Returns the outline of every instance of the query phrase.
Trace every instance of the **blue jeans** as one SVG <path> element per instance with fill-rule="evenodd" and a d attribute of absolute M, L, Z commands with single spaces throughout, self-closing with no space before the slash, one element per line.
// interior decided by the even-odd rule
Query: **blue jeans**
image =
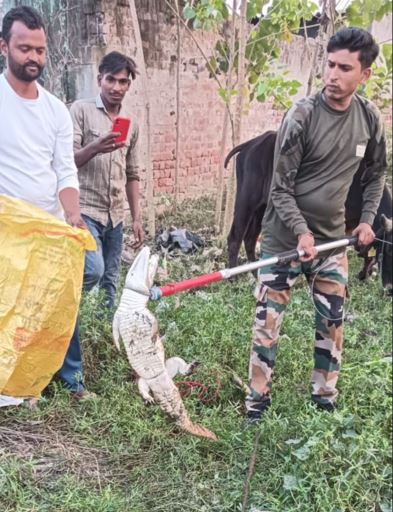
<path fill-rule="evenodd" d="M 82 216 L 89 230 L 96 240 L 97 247 L 97 251 L 87 251 L 85 257 L 85 261 L 83 281 L 83 291 L 88 292 L 96 285 L 105 290 L 108 310 L 112 310 L 114 306 L 117 282 L 120 269 L 121 256 L 123 237 L 123 227 L 122 222 L 115 227 L 113 227 L 110 217 L 106 226 L 105 226 L 85 215 Z M 60 379 L 67 388 L 74 392 L 80 391 L 84 389 L 82 360 L 79 338 L 79 320 L 77 320 L 74 332 L 62 367 L 59 372 Z"/>

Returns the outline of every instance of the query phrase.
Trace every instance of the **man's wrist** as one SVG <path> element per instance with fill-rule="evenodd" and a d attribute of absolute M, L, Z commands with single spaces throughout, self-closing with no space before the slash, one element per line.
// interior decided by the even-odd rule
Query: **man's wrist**
<path fill-rule="evenodd" d="M 94 141 L 90 143 L 90 148 L 89 146 L 90 152 L 89 159 L 93 158 L 99 154 L 99 151 L 97 141 Z"/>
<path fill-rule="evenodd" d="M 63 209 L 65 217 L 67 218 L 75 216 L 81 216 L 80 208 L 78 207 L 74 207 L 76 208 L 71 208 Z"/>
<path fill-rule="evenodd" d="M 314 239 L 314 236 L 312 232 L 310 231 L 303 233 L 298 235 L 298 240 L 302 237 L 308 236 L 309 237 Z"/>
<path fill-rule="evenodd" d="M 375 215 L 371 212 L 367 211 L 366 212 L 362 212 L 359 222 L 359 224 L 364 223 L 364 224 L 368 224 L 371 226 L 372 226 L 375 219 Z"/>

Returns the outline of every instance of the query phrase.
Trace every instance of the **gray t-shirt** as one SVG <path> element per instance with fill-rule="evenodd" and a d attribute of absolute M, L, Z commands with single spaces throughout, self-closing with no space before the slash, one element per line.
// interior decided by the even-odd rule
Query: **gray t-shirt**
<path fill-rule="evenodd" d="M 363 158 L 366 164 L 366 171 L 364 175 L 364 189 L 362 203 L 362 213 L 360 222 L 373 223 L 383 189 L 386 165 L 386 151 L 383 127 L 378 109 L 370 102 L 355 94 L 349 108 L 344 111 L 337 111 L 328 106 L 323 97 L 323 91 L 296 103 L 287 113 L 278 133 L 275 150 L 274 171 L 269 199 L 262 226 L 263 252 L 274 253 L 296 248 L 298 235 L 309 231 L 313 232 L 317 244 L 339 239 L 345 235 L 345 203 L 349 188 Z"/>

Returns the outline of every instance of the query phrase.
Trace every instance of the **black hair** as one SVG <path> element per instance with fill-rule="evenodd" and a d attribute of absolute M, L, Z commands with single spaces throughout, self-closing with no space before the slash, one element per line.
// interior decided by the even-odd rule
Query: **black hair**
<path fill-rule="evenodd" d="M 339 50 L 347 49 L 350 52 L 359 52 L 359 60 L 363 69 L 370 67 L 377 57 L 379 53 L 379 47 L 370 33 L 363 29 L 350 27 L 340 29 L 336 34 L 331 37 L 326 48 L 328 53 L 333 53 Z"/>
<path fill-rule="evenodd" d="M 45 28 L 43 20 L 39 13 L 33 8 L 28 6 L 20 6 L 12 9 L 7 12 L 4 17 L 2 23 L 2 27 L 1 36 L 6 42 L 8 44 L 11 36 L 11 32 L 12 26 L 14 22 L 19 21 L 25 25 L 28 29 L 33 30 L 42 28 L 45 32 Z"/>
<path fill-rule="evenodd" d="M 121 53 L 116 51 L 112 51 L 103 58 L 100 63 L 98 69 L 100 74 L 110 73 L 115 74 L 125 69 L 132 78 L 134 81 L 137 73 L 137 67 L 135 61 L 131 58 L 126 56 Z"/>

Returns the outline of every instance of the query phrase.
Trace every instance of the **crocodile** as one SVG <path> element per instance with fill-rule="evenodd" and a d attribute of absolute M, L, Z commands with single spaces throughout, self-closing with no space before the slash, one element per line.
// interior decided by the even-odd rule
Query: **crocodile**
<path fill-rule="evenodd" d="M 149 299 L 149 290 L 152 285 L 158 266 L 158 255 L 151 256 L 149 247 L 144 247 L 137 255 L 127 274 L 119 305 L 114 315 L 113 322 L 113 341 L 120 352 L 120 340 L 123 343 L 130 365 L 139 377 L 138 387 L 145 401 L 150 402 L 154 401 L 171 418 L 180 429 L 193 435 L 217 441 L 217 436 L 206 428 L 191 421 L 189 417 L 178 389 L 171 378 L 177 370 L 189 371 L 192 364 L 188 365 L 179 358 L 169 358 L 165 364 L 164 348 L 158 332 L 158 322 L 154 315 L 147 307 Z"/>

